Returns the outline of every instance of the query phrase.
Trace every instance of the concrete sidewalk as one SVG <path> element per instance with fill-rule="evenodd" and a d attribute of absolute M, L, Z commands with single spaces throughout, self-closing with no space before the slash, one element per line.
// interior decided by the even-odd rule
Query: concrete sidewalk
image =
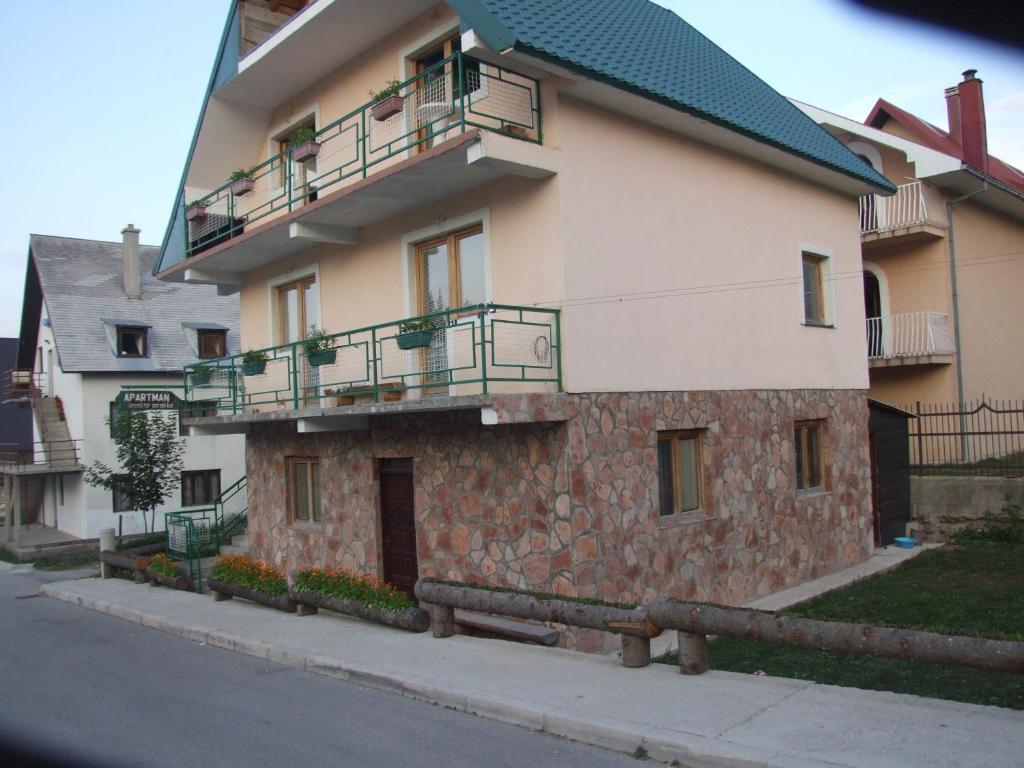
<path fill-rule="evenodd" d="M 85 579 L 44 585 L 46 595 L 197 641 L 447 706 L 486 717 L 629 753 L 642 745 L 654 759 L 690 766 L 822 768 L 883 768 L 890 766 L 1019 768 L 1024 750 L 1024 712 L 822 685 L 793 680 L 718 672 L 688 678 L 665 664 L 628 670 L 609 657 L 461 636 L 440 640 L 329 614 L 301 618 L 237 600 L 217 603 L 209 596 L 133 584 L 120 580 Z"/>

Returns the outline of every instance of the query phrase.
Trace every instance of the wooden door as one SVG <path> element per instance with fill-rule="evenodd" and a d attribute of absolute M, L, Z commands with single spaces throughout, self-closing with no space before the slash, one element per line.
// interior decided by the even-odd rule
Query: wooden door
<path fill-rule="evenodd" d="M 386 459 L 380 461 L 379 470 L 383 575 L 385 581 L 412 596 L 415 583 L 418 577 L 412 459 Z"/>
<path fill-rule="evenodd" d="M 287 344 L 300 342 L 307 337 L 318 324 L 318 305 L 317 286 L 314 276 L 278 287 L 278 344 Z M 301 351 L 298 360 L 298 381 L 304 400 L 316 397 L 319 383 L 319 369 L 309 365 Z"/>

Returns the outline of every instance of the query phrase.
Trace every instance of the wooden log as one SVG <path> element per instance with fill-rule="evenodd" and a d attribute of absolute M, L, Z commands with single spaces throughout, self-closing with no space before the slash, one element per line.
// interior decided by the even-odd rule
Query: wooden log
<path fill-rule="evenodd" d="M 297 604 L 297 615 L 301 617 L 308 616 L 317 615 L 319 611 L 316 606 L 309 605 L 300 601 L 296 600 Z"/>
<path fill-rule="evenodd" d="M 433 637 L 438 638 L 452 637 L 455 633 L 455 613 L 452 607 L 444 605 L 433 605 L 430 607 L 431 621 L 431 629 Z"/>
<path fill-rule="evenodd" d="M 216 593 L 244 599 L 289 613 L 296 613 L 296 604 L 287 593 L 272 595 L 256 590 L 244 587 L 212 577 L 207 577 L 207 587 Z M 223 599 L 215 595 L 215 600 Z"/>
<path fill-rule="evenodd" d="M 701 674 L 707 671 L 709 667 L 709 661 L 707 637 L 702 634 L 693 634 L 679 630 L 677 634 L 678 650 L 678 662 L 681 674 Z"/>
<path fill-rule="evenodd" d="M 189 581 L 187 577 L 181 574 L 174 576 L 169 576 L 152 570 L 152 568 L 147 568 L 145 574 L 152 586 L 162 585 L 179 590 L 185 590 L 189 589 Z"/>
<path fill-rule="evenodd" d="M 648 619 L 646 611 L 642 608 L 627 609 L 614 606 L 592 604 L 557 598 L 543 598 L 521 593 L 495 591 L 466 585 L 455 585 L 420 579 L 415 586 L 416 596 L 422 601 L 430 604 L 534 620 L 555 622 L 572 626 L 596 629 L 639 637 L 656 637 L 662 630 Z"/>
<path fill-rule="evenodd" d="M 227 601 L 232 599 L 232 595 L 230 594 L 211 589 L 215 602 Z"/>
<path fill-rule="evenodd" d="M 744 637 L 760 641 L 827 651 L 881 656 L 892 658 L 1019 673 L 1024 673 L 1024 642 L 1004 641 L 973 637 L 939 635 L 934 633 L 850 623 L 786 617 L 763 611 L 683 602 L 661 597 L 649 607 L 649 617 L 661 628 L 679 630 L 693 634 Z"/>
<path fill-rule="evenodd" d="M 324 596 L 310 592 L 293 590 L 288 594 L 295 603 L 345 614 L 393 627 L 415 632 L 425 632 L 430 626 L 430 615 L 420 607 L 413 607 L 399 611 L 389 611 L 357 601 L 331 596 Z"/>
<path fill-rule="evenodd" d="M 147 558 L 121 553 L 110 551 L 102 551 L 99 555 L 100 562 L 109 567 L 132 571 L 133 575 L 133 581 L 136 583 L 146 583 L 147 579 L 145 572 L 149 562 Z"/>
<path fill-rule="evenodd" d="M 621 638 L 622 644 L 622 660 L 623 666 L 630 668 L 636 668 L 648 666 L 651 662 L 651 657 L 650 638 L 623 634 Z"/>

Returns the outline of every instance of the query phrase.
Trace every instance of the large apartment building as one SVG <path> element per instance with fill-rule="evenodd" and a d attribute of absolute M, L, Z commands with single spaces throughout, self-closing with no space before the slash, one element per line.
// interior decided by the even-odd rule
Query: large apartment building
<path fill-rule="evenodd" d="M 861 273 L 858 197 L 895 191 L 884 177 L 679 17 L 645 0 L 540 3 L 517 0 L 244 2 L 231 10 L 156 271 L 163 281 L 216 284 L 220 293 L 240 292 L 242 348 L 257 353 L 187 370 L 187 396 L 206 411 L 187 423 L 193 434 L 245 433 L 252 554 L 285 567 L 343 567 L 411 588 L 417 577 L 431 576 L 618 600 L 649 600 L 661 593 L 734 604 L 864 560 L 873 549 L 867 423 L 868 372 L 863 303 Z M 601 634 L 581 632 L 563 639 L 579 648 L 601 648 Z"/>

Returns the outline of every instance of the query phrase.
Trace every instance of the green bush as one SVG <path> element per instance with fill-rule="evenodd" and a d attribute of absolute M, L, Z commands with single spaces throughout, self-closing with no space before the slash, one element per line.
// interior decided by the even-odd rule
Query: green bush
<path fill-rule="evenodd" d="M 1001 515 L 990 516 L 982 528 L 965 529 L 952 536 L 954 543 L 961 544 L 984 542 L 1000 544 L 1024 544 L 1024 516 L 1020 505 L 1007 502 L 1004 506 Z"/>

